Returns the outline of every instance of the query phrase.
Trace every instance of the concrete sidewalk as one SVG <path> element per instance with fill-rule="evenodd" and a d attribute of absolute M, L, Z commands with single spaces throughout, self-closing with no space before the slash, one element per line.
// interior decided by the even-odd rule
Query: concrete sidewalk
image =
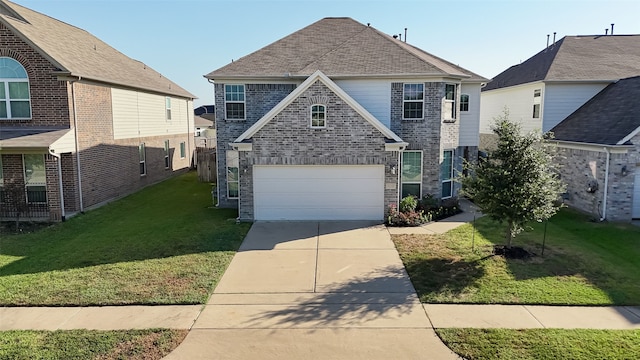
<path fill-rule="evenodd" d="M 160 328 L 186 329 L 238 327 L 223 318 L 242 314 L 231 315 L 222 311 L 237 305 L 254 305 L 256 312 L 271 308 L 286 307 L 298 303 L 306 303 L 308 315 L 302 316 L 297 321 L 289 316 L 290 309 L 274 315 L 267 323 L 271 328 L 311 328 L 320 324 L 335 329 L 342 327 L 371 328 L 384 327 L 384 322 L 396 315 L 388 308 L 394 304 L 399 308 L 408 298 L 402 295 L 366 293 L 344 294 L 334 293 L 329 300 L 317 295 L 307 293 L 257 294 L 251 297 L 235 294 L 215 294 L 207 305 L 79 307 L 0 307 L 0 331 L 15 330 L 66 330 L 73 329 L 114 330 Z M 444 304 L 421 304 L 430 323 L 420 321 L 420 307 L 407 306 L 401 311 L 404 325 L 420 327 L 447 328 L 502 328 L 517 329 L 540 328 L 581 329 L 640 329 L 640 307 L 624 306 L 567 306 Z M 352 318 L 335 316 L 331 320 L 320 305 L 332 305 L 338 310 L 351 307 Z M 220 321 L 206 326 L 204 321 L 194 326 L 202 310 L 207 308 L 215 310 L 205 313 L 207 317 L 221 310 Z M 383 319 L 372 315 L 366 316 L 366 311 L 382 311 L 386 309 L 390 311 Z M 249 328 L 254 314 L 247 310 L 242 316 Z M 418 299 L 410 296 L 411 303 Z"/>

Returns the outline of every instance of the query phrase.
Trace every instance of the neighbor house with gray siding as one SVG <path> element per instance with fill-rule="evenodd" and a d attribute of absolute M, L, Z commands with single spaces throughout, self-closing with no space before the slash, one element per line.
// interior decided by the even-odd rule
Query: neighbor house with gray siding
<path fill-rule="evenodd" d="M 397 206 L 402 197 L 413 195 L 419 198 L 429 195 L 442 199 L 455 197 L 458 190 L 454 183 L 455 169 L 461 169 L 461 157 L 475 158 L 477 153 L 481 86 L 487 79 L 350 18 L 325 18 L 206 75 L 214 84 L 215 93 L 218 175 L 217 197 L 219 206 L 239 208 L 239 220 L 382 220 L 389 205 Z"/>
<path fill-rule="evenodd" d="M 0 218 L 20 216 L 55 221 L 63 220 L 70 215 L 123 196 L 189 168 L 193 146 L 193 95 L 141 62 L 129 58 L 86 31 L 8 1 L 1 0 L 0 5 Z"/>
<path fill-rule="evenodd" d="M 640 102 L 634 100 L 640 98 L 640 76 L 621 80 L 609 85 L 551 130 L 555 135 L 554 141 L 558 146 L 558 167 L 562 180 L 567 183 L 566 203 L 576 208 L 589 213 L 599 220 L 629 221 L 633 219 L 640 219 Z"/>
<path fill-rule="evenodd" d="M 491 144 L 494 138 L 491 129 L 494 119 L 502 114 L 507 107 L 510 120 L 519 123 L 524 131 L 549 131 L 590 99 L 610 84 L 620 79 L 640 75 L 640 35 L 581 35 L 579 36 L 566 36 L 550 45 L 535 55 L 520 64 L 511 67 L 496 76 L 482 90 L 481 96 L 480 129 L 481 148 L 485 148 Z"/>

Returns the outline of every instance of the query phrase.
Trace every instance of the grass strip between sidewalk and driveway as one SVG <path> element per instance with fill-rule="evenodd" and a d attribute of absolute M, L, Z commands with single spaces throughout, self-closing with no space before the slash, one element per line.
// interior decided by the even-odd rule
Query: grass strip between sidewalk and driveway
<path fill-rule="evenodd" d="M 237 210 L 212 208 L 211 184 L 198 182 L 196 172 L 190 172 L 149 187 L 129 196 L 61 223 L 27 234 L 2 235 L 0 247 L 0 305 L 15 306 L 50 306 L 149 304 L 193 304 L 204 303 L 230 262 L 251 224 L 236 224 Z"/>
<path fill-rule="evenodd" d="M 474 228 L 472 224 L 467 224 L 442 235 L 392 235 L 393 239 L 421 301 L 428 303 L 490 303 L 513 304 L 584 305 L 640 305 L 640 228 L 629 224 L 590 222 L 586 216 L 564 208 L 548 222 L 544 256 L 540 256 L 545 225 L 537 223 L 530 230 L 519 235 L 514 241 L 514 245 L 521 246 L 538 255 L 526 260 L 514 260 L 491 255 L 494 244 L 504 244 L 504 227 L 485 217 L 476 220 L 475 240 L 473 234 Z M 475 241 L 475 252 L 471 247 Z"/>
<path fill-rule="evenodd" d="M 105 331 L 74 330 L 64 331 L 10 331 L 0 332 L 0 359 L 27 360 L 38 359 L 61 360 L 114 360 L 118 359 L 141 360 L 151 360 L 160 359 L 167 355 L 180 344 L 187 334 L 188 330 L 156 329 L 147 330 Z"/>
<path fill-rule="evenodd" d="M 570 330 L 560 329 L 528 329 L 524 330 L 502 329 L 436 329 L 437 333 L 446 345 L 453 351 L 468 360 L 480 360 L 497 359 L 544 360 L 567 359 L 580 360 L 603 359 L 613 360 L 640 359 L 640 330 L 606 330 L 574 329 Z"/>

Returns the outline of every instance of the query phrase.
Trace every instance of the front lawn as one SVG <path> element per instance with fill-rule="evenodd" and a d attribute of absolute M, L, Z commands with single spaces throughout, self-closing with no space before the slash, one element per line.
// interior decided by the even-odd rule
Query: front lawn
<path fill-rule="evenodd" d="M 249 228 L 250 224 L 235 224 L 236 210 L 212 208 L 210 184 L 198 183 L 196 173 L 190 172 L 152 186 L 130 196 L 64 222 L 32 233 L 15 235 L 3 234 L 0 244 L 0 305 L 109 305 L 132 304 L 190 304 L 203 303 L 222 275 Z"/>
<path fill-rule="evenodd" d="M 163 358 L 179 345 L 187 334 L 187 330 L 151 329 L 153 330 L 99 331 L 76 330 L 64 331 L 10 331 L 0 332 L 0 359 L 25 360 L 41 359 L 58 360 L 114 360 L 118 359 L 141 360 L 151 360 Z"/>
<path fill-rule="evenodd" d="M 640 305 L 640 228 L 632 225 L 612 223 L 592 223 L 584 215 L 564 209 L 549 221 L 544 257 L 540 256 L 545 224 L 534 224 L 533 229 L 518 236 L 514 241 L 514 245 L 522 246 L 538 255 L 528 260 L 507 260 L 499 256 L 491 256 L 492 244 L 504 244 L 504 229 L 486 217 L 476 220 L 475 251 L 472 251 L 473 225 L 468 224 L 442 235 L 396 235 L 392 237 L 422 302 L 441 303 L 563 304 L 576 305 Z"/>
<path fill-rule="evenodd" d="M 499 359 L 542 360 L 568 359 L 579 360 L 604 359 L 612 360 L 633 359 L 640 359 L 640 330 L 585 330 L 541 329 L 514 330 L 508 329 L 437 329 L 436 331 L 446 345 L 459 355 L 469 360 Z"/>

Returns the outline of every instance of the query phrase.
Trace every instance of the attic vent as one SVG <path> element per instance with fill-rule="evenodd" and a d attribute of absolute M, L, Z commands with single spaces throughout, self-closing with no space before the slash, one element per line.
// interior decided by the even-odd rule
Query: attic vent
<path fill-rule="evenodd" d="M 309 105 L 320 104 L 328 104 L 329 102 L 329 97 L 327 96 L 312 96 L 306 99 Z"/>

